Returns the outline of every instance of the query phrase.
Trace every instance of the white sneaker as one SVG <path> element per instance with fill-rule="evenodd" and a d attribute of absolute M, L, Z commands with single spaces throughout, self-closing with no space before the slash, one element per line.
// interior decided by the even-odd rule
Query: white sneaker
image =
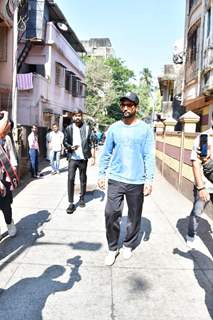
<path fill-rule="evenodd" d="M 124 246 L 122 251 L 123 255 L 123 258 L 126 260 L 130 259 L 132 255 L 132 248 L 126 247 Z"/>
<path fill-rule="evenodd" d="M 107 256 L 105 258 L 105 264 L 106 266 L 110 266 L 113 265 L 118 254 L 118 250 L 114 251 L 109 251 Z"/>
<path fill-rule="evenodd" d="M 14 237 L 15 236 L 17 231 L 16 228 L 16 227 L 13 220 L 12 220 L 11 224 L 9 224 L 7 225 L 8 231 L 9 236 Z"/>

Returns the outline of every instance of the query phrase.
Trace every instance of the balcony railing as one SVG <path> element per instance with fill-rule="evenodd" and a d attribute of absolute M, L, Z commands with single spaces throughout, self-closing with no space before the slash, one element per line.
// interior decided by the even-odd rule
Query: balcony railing
<path fill-rule="evenodd" d="M 52 22 L 48 22 L 47 25 L 46 40 L 47 44 L 54 45 L 57 47 L 57 48 L 67 59 L 73 65 L 82 73 L 84 74 L 85 70 L 85 65 L 79 56 L 67 41 L 62 35 Z"/>

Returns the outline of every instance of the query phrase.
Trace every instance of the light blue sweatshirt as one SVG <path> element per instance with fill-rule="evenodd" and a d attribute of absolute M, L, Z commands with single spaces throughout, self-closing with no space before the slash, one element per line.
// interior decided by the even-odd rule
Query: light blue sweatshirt
<path fill-rule="evenodd" d="M 106 139 L 103 147 L 103 151 L 100 157 L 99 166 L 99 178 L 104 177 L 108 168 L 108 178 L 118 181 L 130 184 L 151 184 L 153 180 L 155 163 L 154 150 L 154 142 L 153 129 L 144 122 L 138 119 L 137 122 L 131 125 L 127 125 L 122 121 L 115 122 L 109 129 L 107 132 Z"/>

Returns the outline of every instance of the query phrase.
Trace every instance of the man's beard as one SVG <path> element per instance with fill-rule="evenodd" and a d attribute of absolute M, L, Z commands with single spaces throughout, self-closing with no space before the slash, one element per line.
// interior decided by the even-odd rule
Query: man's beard
<path fill-rule="evenodd" d="M 73 122 L 77 125 L 75 126 L 79 126 L 79 128 L 82 124 L 82 120 L 81 119 L 77 119 Z"/>
<path fill-rule="evenodd" d="M 129 119 L 135 116 L 135 113 L 131 113 L 127 111 L 126 111 L 124 112 L 123 113 L 123 118 L 128 119 Z"/>

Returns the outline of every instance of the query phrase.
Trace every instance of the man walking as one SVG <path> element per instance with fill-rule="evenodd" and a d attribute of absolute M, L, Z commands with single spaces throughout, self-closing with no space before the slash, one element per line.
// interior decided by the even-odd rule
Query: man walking
<path fill-rule="evenodd" d="M 85 200 L 84 198 L 86 191 L 87 175 L 86 175 L 88 159 L 91 157 L 91 143 L 90 139 L 91 131 L 88 125 L 85 124 L 83 120 L 83 115 L 82 110 L 78 109 L 73 112 L 73 123 L 66 127 L 64 134 L 64 145 L 68 152 L 68 192 L 69 206 L 66 213 L 71 214 L 75 211 L 74 198 L 74 187 L 76 171 L 78 168 L 80 179 L 80 194 L 79 207 L 85 207 Z"/>
<path fill-rule="evenodd" d="M 52 126 L 52 131 L 48 134 L 47 138 L 48 144 L 50 151 L 50 162 L 52 170 L 52 174 L 58 174 L 60 173 L 59 169 L 60 165 L 60 159 L 63 143 L 64 135 L 59 129 L 57 124 L 55 122 Z"/>
<path fill-rule="evenodd" d="M 104 263 L 109 266 L 113 264 L 118 254 L 118 243 L 120 231 L 120 219 L 122 215 L 122 209 L 125 195 L 128 208 L 128 217 L 126 237 L 124 241 L 123 255 L 125 259 L 129 259 L 132 255 L 132 251 L 137 245 L 140 228 L 143 201 L 145 196 L 151 194 L 154 171 L 154 145 L 153 130 L 144 122 L 137 119 L 136 115 L 139 103 L 139 99 L 135 93 L 131 92 L 120 98 L 120 107 L 123 114 L 123 119 L 116 122 L 108 129 L 100 161 L 98 186 L 103 190 L 105 187 L 105 178 L 107 168 L 108 170 L 108 188 L 107 201 L 105 211 L 106 235 L 108 243 L 109 251 Z"/>
<path fill-rule="evenodd" d="M 38 157 L 39 153 L 38 134 L 38 129 L 37 125 L 33 125 L 31 129 L 31 132 L 28 137 L 29 151 L 30 162 L 31 170 L 31 176 L 34 178 L 39 178 L 38 171 Z"/>

